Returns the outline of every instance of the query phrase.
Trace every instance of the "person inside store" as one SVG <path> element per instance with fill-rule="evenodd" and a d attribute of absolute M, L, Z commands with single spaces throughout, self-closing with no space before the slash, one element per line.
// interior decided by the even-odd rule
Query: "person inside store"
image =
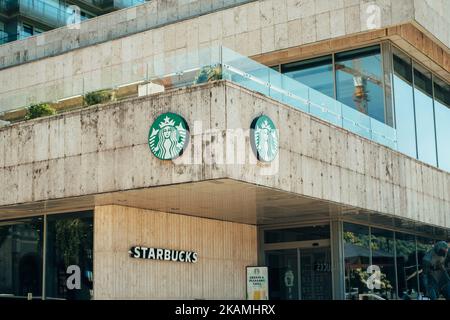
<path fill-rule="evenodd" d="M 446 261 L 448 253 L 448 244 L 444 241 L 439 241 L 427 252 L 423 258 L 423 284 L 426 291 L 426 296 L 431 300 L 435 300 L 439 298 L 441 294 L 443 295 L 446 300 L 450 300 L 450 277 L 446 267 Z"/>

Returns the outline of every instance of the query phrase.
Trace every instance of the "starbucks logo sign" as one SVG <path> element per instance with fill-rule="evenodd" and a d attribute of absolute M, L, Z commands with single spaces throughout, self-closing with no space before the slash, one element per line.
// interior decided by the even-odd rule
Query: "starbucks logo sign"
<path fill-rule="evenodd" d="M 151 151 L 156 157 L 162 160 L 169 160 L 177 158 L 182 154 L 188 143 L 188 135 L 189 129 L 187 123 L 184 118 L 177 114 L 173 113 L 164 113 L 157 117 L 151 126 L 148 139 L 148 143 Z"/>
<path fill-rule="evenodd" d="M 264 162 L 269 162 L 273 161 L 276 157 L 278 153 L 278 146 L 279 142 L 277 130 L 272 120 L 267 116 L 263 115 L 254 119 L 251 125 L 251 139 L 252 147 L 256 155 L 258 160 Z"/>

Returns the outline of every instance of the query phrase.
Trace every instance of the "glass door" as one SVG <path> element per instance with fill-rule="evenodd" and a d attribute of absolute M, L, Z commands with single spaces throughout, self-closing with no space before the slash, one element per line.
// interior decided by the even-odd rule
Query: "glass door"
<path fill-rule="evenodd" d="M 305 249 L 302 248 L 266 251 L 266 263 L 269 268 L 269 298 L 272 300 L 332 300 L 332 276 L 330 247 L 323 248 Z"/>
<path fill-rule="evenodd" d="M 313 249 L 299 250 L 300 254 L 301 286 L 301 300 L 332 300 L 332 294 L 331 257 L 329 248 L 324 248 L 322 249 Z"/>

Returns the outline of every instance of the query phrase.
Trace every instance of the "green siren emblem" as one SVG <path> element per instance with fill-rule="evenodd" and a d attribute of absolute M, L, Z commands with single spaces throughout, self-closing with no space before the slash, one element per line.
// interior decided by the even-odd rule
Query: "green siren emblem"
<path fill-rule="evenodd" d="M 258 160 L 262 162 L 269 162 L 273 161 L 276 157 L 278 153 L 278 147 L 279 143 L 278 138 L 278 133 L 276 128 L 273 122 L 268 116 L 263 115 L 254 119 L 251 125 L 251 135 L 252 147 L 256 155 Z"/>
<path fill-rule="evenodd" d="M 156 157 L 162 160 L 169 160 L 174 159 L 182 155 L 188 143 L 188 135 L 189 129 L 187 123 L 184 118 L 177 114 L 173 113 L 164 113 L 157 117 L 150 129 L 148 143 L 151 151 Z"/>

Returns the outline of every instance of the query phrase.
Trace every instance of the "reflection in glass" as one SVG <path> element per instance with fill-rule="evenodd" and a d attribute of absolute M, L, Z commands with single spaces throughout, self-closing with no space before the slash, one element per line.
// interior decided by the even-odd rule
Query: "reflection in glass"
<path fill-rule="evenodd" d="M 416 251 L 416 244 L 415 237 L 416 236 L 397 232 L 396 235 L 396 244 L 397 266 L 398 290 L 399 297 L 402 299 L 417 299 L 418 290 L 418 283 L 419 285 Z"/>
<path fill-rule="evenodd" d="M 373 290 L 374 293 L 386 299 L 396 299 L 396 285 L 395 262 L 395 249 L 393 231 L 371 228 L 372 264 L 379 267 L 381 273 L 380 282 Z"/>
<path fill-rule="evenodd" d="M 332 61 L 332 57 L 330 54 L 329 56 L 321 57 L 283 65 L 282 64 L 281 72 L 303 84 L 333 98 L 334 98 L 333 72 Z"/>
<path fill-rule="evenodd" d="M 336 81 L 336 88 L 337 100 L 381 122 L 386 123 L 384 103 L 383 75 L 380 46 L 376 46 L 347 52 L 339 53 L 335 55 Z"/>
<path fill-rule="evenodd" d="M 394 87 L 394 98 L 396 119 L 397 139 L 398 150 L 403 153 L 417 159 L 416 138 L 415 123 L 414 100 L 412 82 L 412 67 L 410 59 L 405 55 L 397 51 L 394 55 L 394 75 L 393 79 Z"/>
<path fill-rule="evenodd" d="M 346 299 L 355 300 L 359 300 L 359 294 L 368 293 L 369 291 L 365 281 L 368 275 L 367 270 L 370 264 L 370 250 L 369 243 L 370 245 L 369 227 L 365 226 L 356 225 L 348 223 L 344 223 L 344 245 L 345 267 L 345 279 Z"/>
<path fill-rule="evenodd" d="M 432 249 L 434 243 L 433 239 L 421 237 L 417 237 L 417 250 L 418 264 L 419 274 L 421 274 L 422 274 L 423 270 L 423 264 L 422 262 L 423 258 L 428 251 Z M 425 290 L 423 283 L 423 280 L 422 275 L 420 276 L 419 287 L 419 291 L 422 296 L 426 295 Z"/>
<path fill-rule="evenodd" d="M 48 216 L 47 220 L 46 285 L 46 298 L 71 299 L 92 299 L 93 269 L 93 220 L 91 211 L 82 213 L 66 214 Z M 67 285 L 67 279 L 71 274 L 66 273 L 69 266 L 78 266 L 81 272 L 80 275 L 80 289 L 69 289 Z"/>
<path fill-rule="evenodd" d="M 414 94 L 415 103 L 416 121 L 418 159 L 429 164 L 436 166 L 437 164 L 436 154 L 435 133 L 434 110 L 433 106 L 431 74 L 422 72 L 415 68 L 414 71 L 414 81 L 415 85 Z"/>
<path fill-rule="evenodd" d="M 438 159 L 438 163 L 439 167 L 446 171 L 450 172 L 450 86 L 439 79 L 435 78 L 434 88 L 435 98 L 436 129 L 437 145 Z"/>
<path fill-rule="evenodd" d="M 329 225 L 323 225 L 321 226 L 312 226 L 297 228 L 293 228 L 272 230 L 268 230 L 264 231 L 264 237 L 265 243 L 271 243 L 290 242 L 312 240 L 330 239 L 330 230 Z"/>
<path fill-rule="evenodd" d="M 298 289 L 298 284 L 299 280 L 298 275 L 298 263 L 297 252 L 296 248 L 291 250 L 286 250 L 266 251 L 266 262 L 269 268 L 269 280 L 270 300 L 299 300 Z"/>
<path fill-rule="evenodd" d="M 34 297 L 40 297 L 42 294 L 42 259 L 43 229 L 42 218 L 39 217 L 13 221 L 1 222 L 0 227 L 0 295 L 5 296 L 26 297 L 30 294 Z"/>

